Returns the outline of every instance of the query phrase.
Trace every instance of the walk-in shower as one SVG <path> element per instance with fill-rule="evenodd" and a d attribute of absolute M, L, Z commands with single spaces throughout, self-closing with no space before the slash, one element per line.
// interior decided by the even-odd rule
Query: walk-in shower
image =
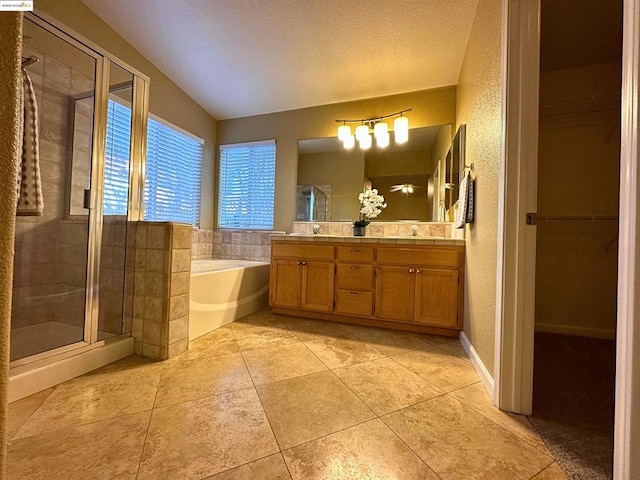
<path fill-rule="evenodd" d="M 11 337 L 11 373 L 20 373 L 94 349 L 131 332 L 130 312 L 133 299 L 127 288 L 127 230 L 132 221 L 137 220 L 148 92 L 148 79 L 127 65 L 44 16 L 29 14 L 24 17 L 23 59 L 24 144 L 21 166 L 23 181 L 21 200 L 17 205 Z M 37 190 L 41 192 L 41 205 L 32 209 Z M 39 171 L 39 177 L 31 171 L 35 165 Z"/>

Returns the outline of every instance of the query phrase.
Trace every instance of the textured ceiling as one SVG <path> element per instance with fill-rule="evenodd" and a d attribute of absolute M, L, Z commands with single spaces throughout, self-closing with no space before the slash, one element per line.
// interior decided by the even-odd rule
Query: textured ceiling
<path fill-rule="evenodd" d="M 478 0 L 191 0 L 187 1 L 165 0 L 81 0 L 218 120 L 381 96 L 457 84 L 465 50 Z"/>

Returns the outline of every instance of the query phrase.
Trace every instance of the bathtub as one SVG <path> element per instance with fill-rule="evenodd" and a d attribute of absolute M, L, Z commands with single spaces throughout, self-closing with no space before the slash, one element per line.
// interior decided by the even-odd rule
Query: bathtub
<path fill-rule="evenodd" d="M 233 321 L 256 311 L 268 305 L 268 294 L 270 269 L 269 263 L 263 262 L 239 260 L 191 260 L 190 297 L 189 341 L 199 337 Z"/>

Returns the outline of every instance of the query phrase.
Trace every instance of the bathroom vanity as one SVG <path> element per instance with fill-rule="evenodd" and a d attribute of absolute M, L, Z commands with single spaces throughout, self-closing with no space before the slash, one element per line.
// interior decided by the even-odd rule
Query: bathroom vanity
<path fill-rule="evenodd" d="M 462 327 L 463 312 L 464 258 L 464 241 L 448 239 L 414 239 L 364 238 L 309 235 L 271 237 L 270 305 L 275 313 L 451 336 L 457 336 Z"/>

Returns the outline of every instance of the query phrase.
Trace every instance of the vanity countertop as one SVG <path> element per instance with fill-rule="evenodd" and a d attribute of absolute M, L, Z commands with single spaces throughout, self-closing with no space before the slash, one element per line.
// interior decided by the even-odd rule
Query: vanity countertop
<path fill-rule="evenodd" d="M 465 240 L 461 239 L 456 239 L 436 237 L 404 236 L 382 237 L 368 237 L 346 236 L 319 234 L 303 234 L 293 233 L 295 234 L 277 235 L 272 235 L 272 239 L 288 241 L 304 241 L 319 242 L 328 241 L 335 242 L 358 243 L 391 244 L 403 244 L 434 245 L 448 245 L 465 246 Z"/>

